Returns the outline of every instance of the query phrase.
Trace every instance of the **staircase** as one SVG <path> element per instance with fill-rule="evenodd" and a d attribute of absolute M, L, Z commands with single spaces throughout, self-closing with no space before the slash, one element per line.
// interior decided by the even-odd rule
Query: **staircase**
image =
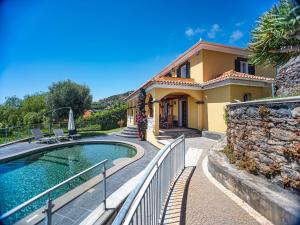
<path fill-rule="evenodd" d="M 159 135 L 155 137 L 159 140 L 174 139 L 175 139 L 180 136 L 184 134 L 186 138 L 187 136 L 188 138 L 195 137 L 200 137 L 201 135 L 201 131 L 195 129 L 181 128 L 174 128 L 172 129 L 162 129 L 159 131 Z"/>
<path fill-rule="evenodd" d="M 128 138 L 137 138 L 139 137 L 138 133 L 138 129 L 137 126 L 128 126 L 126 127 L 119 133 L 115 135 Z"/>

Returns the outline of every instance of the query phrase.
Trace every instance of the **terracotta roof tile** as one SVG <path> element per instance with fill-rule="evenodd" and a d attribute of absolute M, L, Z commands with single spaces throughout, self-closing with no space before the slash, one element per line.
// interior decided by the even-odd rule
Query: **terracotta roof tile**
<path fill-rule="evenodd" d="M 154 83 L 165 84 L 176 85 L 193 86 L 201 86 L 201 84 L 194 81 L 195 80 L 190 78 L 186 78 L 168 77 L 158 77 L 160 78 L 155 78 L 151 81 Z"/>
<path fill-rule="evenodd" d="M 203 85 L 211 84 L 214 83 L 222 81 L 228 79 L 246 80 L 263 81 L 272 81 L 275 79 L 259 76 L 257 76 L 245 73 L 237 72 L 233 70 L 228 70 L 230 71 L 225 72 L 218 77 L 214 79 L 204 82 Z"/>
<path fill-rule="evenodd" d="M 189 78 L 165 77 L 155 77 L 153 78 L 143 85 L 143 88 L 146 88 L 153 84 L 157 84 L 176 85 L 189 86 L 202 88 L 208 85 L 216 83 L 227 80 L 227 79 L 244 80 L 249 80 L 265 82 L 269 82 L 274 80 L 275 79 L 252 75 L 244 73 L 237 72 L 233 70 L 228 70 L 230 71 L 225 72 L 216 78 L 203 83 L 199 83 L 194 81 L 196 80 Z M 127 98 L 134 95 L 138 92 L 139 89 L 138 89 L 128 97 Z"/>

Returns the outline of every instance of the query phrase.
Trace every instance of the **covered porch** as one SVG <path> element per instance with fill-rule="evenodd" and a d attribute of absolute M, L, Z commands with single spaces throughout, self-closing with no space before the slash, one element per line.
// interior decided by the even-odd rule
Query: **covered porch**
<path fill-rule="evenodd" d="M 203 126 L 204 109 L 204 105 L 202 99 L 202 94 L 200 90 L 191 90 L 185 89 L 181 90 L 170 88 L 156 88 L 147 92 L 146 103 L 146 111 L 148 118 L 148 123 L 147 138 L 151 139 L 151 136 L 156 138 L 160 138 L 160 136 L 174 136 L 173 133 L 184 133 L 188 131 L 193 131 L 202 130 Z"/>

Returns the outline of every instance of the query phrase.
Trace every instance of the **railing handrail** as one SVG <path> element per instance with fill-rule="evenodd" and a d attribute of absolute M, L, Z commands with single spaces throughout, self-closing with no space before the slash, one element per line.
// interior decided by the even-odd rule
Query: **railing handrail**
<path fill-rule="evenodd" d="M 184 135 L 181 135 L 181 136 L 177 138 L 172 142 L 165 145 L 157 154 L 151 161 L 145 169 L 145 171 L 142 177 L 136 186 L 131 193 L 127 198 L 119 212 L 112 224 L 113 225 L 120 225 L 125 221 L 127 214 L 130 210 L 132 206 L 139 194 L 142 195 L 145 193 L 140 193 L 141 190 L 145 184 L 145 180 L 149 179 L 149 176 L 153 171 L 157 165 L 159 161 L 162 162 L 163 160 L 167 155 L 167 150 L 171 151 L 173 145 L 176 145 L 179 140 L 184 140 Z"/>
<path fill-rule="evenodd" d="M 12 209 L 5 213 L 0 216 L 0 221 L 5 219 L 16 213 L 37 200 L 49 194 L 53 191 L 59 188 L 69 182 L 88 172 L 93 169 L 101 165 L 105 165 L 106 162 L 107 164 L 108 159 L 106 159 L 94 165 L 75 175 L 50 188 L 45 191 L 26 201 Z"/>
<path fill-rule="evenodd" d="M 41 123 L 25 124 L 12 126 L 2 127 L 1 126 L 0 130 L 2 130 L 17 128 L 21 128 L 25 127 L 27 129 L 29 127 L 40 125 L 51 125 L 49 124 L 53 125 L 64 124 L 68 124 L 68 121 L 64 121 L 60 122 L 56 122 L 46 123 Z M 97 123 L 102 121 L 100 120 L 92 120 L 90 121 L 82 121 L 76 122 L 75 120 L 75 124 L 90 123 Z"/>

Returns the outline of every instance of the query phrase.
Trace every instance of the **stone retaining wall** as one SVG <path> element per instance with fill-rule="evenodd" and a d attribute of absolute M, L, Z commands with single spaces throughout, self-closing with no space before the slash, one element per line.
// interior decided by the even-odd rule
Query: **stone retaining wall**
<path fill-rule="evenodd" d="M 237 103 L 228 105 L 227 110 L 227 116 L 228 128 L 227 132 L 228 142 L 228 149 L 232 151 L 233 157 L 232 161 L 239 167 L 245 169 L 251 173 L 263 176 L 271 182 L 275 183 L 294 192 L 300 192 L 300 97 L 286 99 L 263 101 L 256 101 L 244 103 Z"/>
<path fill-rule="evenodd" d="M 277 90 L 276 93 L 279 96 L 287 96 L 296 95 L 300 94 L 300 56 L 296 58 L 289 61 L 288 63 L 278 70 L 278 72 L 275 83 L 275 86 Z"/>

